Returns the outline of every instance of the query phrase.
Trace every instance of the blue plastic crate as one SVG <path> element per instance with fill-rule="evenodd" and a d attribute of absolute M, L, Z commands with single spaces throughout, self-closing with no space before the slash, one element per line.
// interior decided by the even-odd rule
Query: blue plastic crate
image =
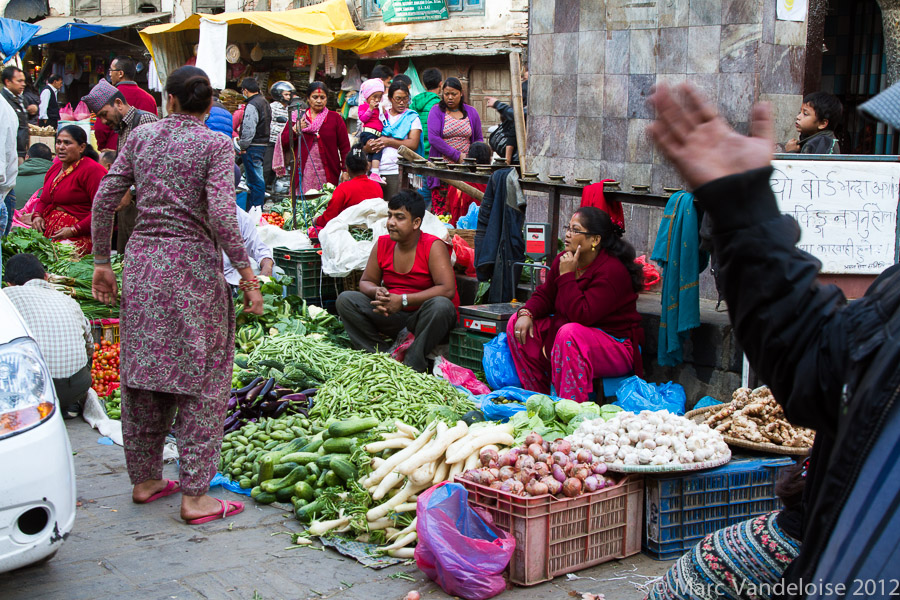
<path fill-rule="evenodd" d="M 765 458 L 735 457 L 728 465 L 711 470 L 675 475 L 646 476 L 644 542 L 642 550 L 653 558 L 664 560 L 678 558 L 706 535 L 719 529 L 777 509 L 782 504 L 773 491 L 781 470 L 793 464 L 793 460 L 787 457 Z"/>

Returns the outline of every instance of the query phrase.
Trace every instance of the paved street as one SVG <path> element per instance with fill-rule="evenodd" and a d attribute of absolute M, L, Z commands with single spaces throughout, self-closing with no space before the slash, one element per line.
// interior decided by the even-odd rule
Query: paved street
<path fill-rule="evenodd" d="M 307 548 L 284 550 L 291 540 L 276 533 L 300 529 L 296 520 L 281 509 L 248 502 L 246 511 L 233 519 L 192 527 L 185 525 L 178 517 L 179 496 L 175 495 L 142 507 L 132 504 L 122 448 L 97 444 L 98 434 L 82 421 L 67 424 L 75 456 L 79 504 L 74 530 L 55 558 L 46 564 L 0 575 L 0 599 L 90 600 L 123 597 L 151 600 L 204 598 L 261 600 L 337 598 L 350 600 L 401 599 L 412 589 L 418 589 L 426 600 L 449 597 L 412 565 L 372 570 L 329 549 Z M 638 555 L 577 573 L 594 579 L 567 580 L 565 576 L 531 588 L 507 589 L 502 598 L 538 600 L 580 597 L 583 592 L 604 593 L 607 600 L 639 600 L 644 594 L 635 586 L 663 573 L 669 564 Z M 166 477 L 176 478 L 176 467 L 167 464 Z M 239 497 L 216 487 L 215 496 Z M 406 573 L 417 581 L 413 582 L 395 577 Z"/>

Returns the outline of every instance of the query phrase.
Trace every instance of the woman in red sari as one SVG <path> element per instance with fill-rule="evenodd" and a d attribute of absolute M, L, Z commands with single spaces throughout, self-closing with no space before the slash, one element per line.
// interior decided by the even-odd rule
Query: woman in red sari
<path fill-rule="evenodd" d="M 87 142 L 87 136 L 82 128 L 72 125 L 59 129 L 55 144 L 57 156 L 46 175 L 40 197 L 35 206 L 31 226 L 46 237 L 55 241 L 67 240 L 75 246 L 79 255 L 90 254 L 92 250 L 91 231 L 91 214 L 93 198 L 107 170 L 97 162 L 98 155 Z"/>
<path fill-rule="evenodd" d="M 300 184 L 302 191 L 319 190 L 325 182 L 337 185 L 340 181 L 341 172 L 345 170 L 344 158 L 350 150 L 349 136 L 343 119 L 340 114 L 327 108 L 328 90 L 324 83 L 316 81 L 310 84 L 307 90 L 309 108 L 301 113 L 300 124 L 296 123 L 297 113 L 292 114 L 293 126 L 284 128 L 282 135 L 282 143 L 286 145 L 285 157 L 289 156 L 292 143 L 299 156 L 300 163 L 293 179 L 294 186 Z"/>

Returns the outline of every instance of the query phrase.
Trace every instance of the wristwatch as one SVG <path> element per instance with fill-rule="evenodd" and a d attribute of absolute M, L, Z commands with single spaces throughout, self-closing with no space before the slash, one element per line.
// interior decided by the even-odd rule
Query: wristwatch
<path fill-rule="evenodd" d="M 402 305 L 405 309 L 408 305 L 408 299 L 407 294 L 402 294 L 401 298 L 402 302 Z"/>

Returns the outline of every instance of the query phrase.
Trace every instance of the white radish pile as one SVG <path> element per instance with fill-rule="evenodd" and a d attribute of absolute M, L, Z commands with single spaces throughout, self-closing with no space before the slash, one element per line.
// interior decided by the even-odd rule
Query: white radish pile
<path fill-rule="evenodd" d="M 585 421 L 567 438 L 575 448 L 589 450 L 596 458 L 613 467 L 648 465 L 657 466 L 702 463 L 730 456 L 730 451 L 722 435 L 705 424 L 698 424 L 686 418 L 664 411 L 643 411 L 638 414 L 623 411 L 607 421 L 600 419 Z"/>
<path fill-rule="evenodd" d="M 397 432 L 382 434 L 382 440 L 368 444 L 364 449 L 371 454 L 386 452 L 384 457 L 373 457 L 371 473 L 358 482 L 367 491 L 375 502 L 388 499 L 369 509 L 365 516 L 372 531 L 372 524 L 383 522 L 388 515 L 416 511 L 416 495 L 437 483 L 453 479 L 455 475 L 477 466 L 480 451 L 486 448 L 498 451 L 498 445 L 507 446 L 514 444 L 512 425 L 482 424 L 471 428 L 461 421 L 451 428 L 444 422 L 431 423 L 422 433 L 398 421 Z M 394 557 L 407 558 L 412 556 L 412 546 L 416 540 L 415 520 L 411 526 L 390 536 L 394 543 L 378 549 Z"/>

